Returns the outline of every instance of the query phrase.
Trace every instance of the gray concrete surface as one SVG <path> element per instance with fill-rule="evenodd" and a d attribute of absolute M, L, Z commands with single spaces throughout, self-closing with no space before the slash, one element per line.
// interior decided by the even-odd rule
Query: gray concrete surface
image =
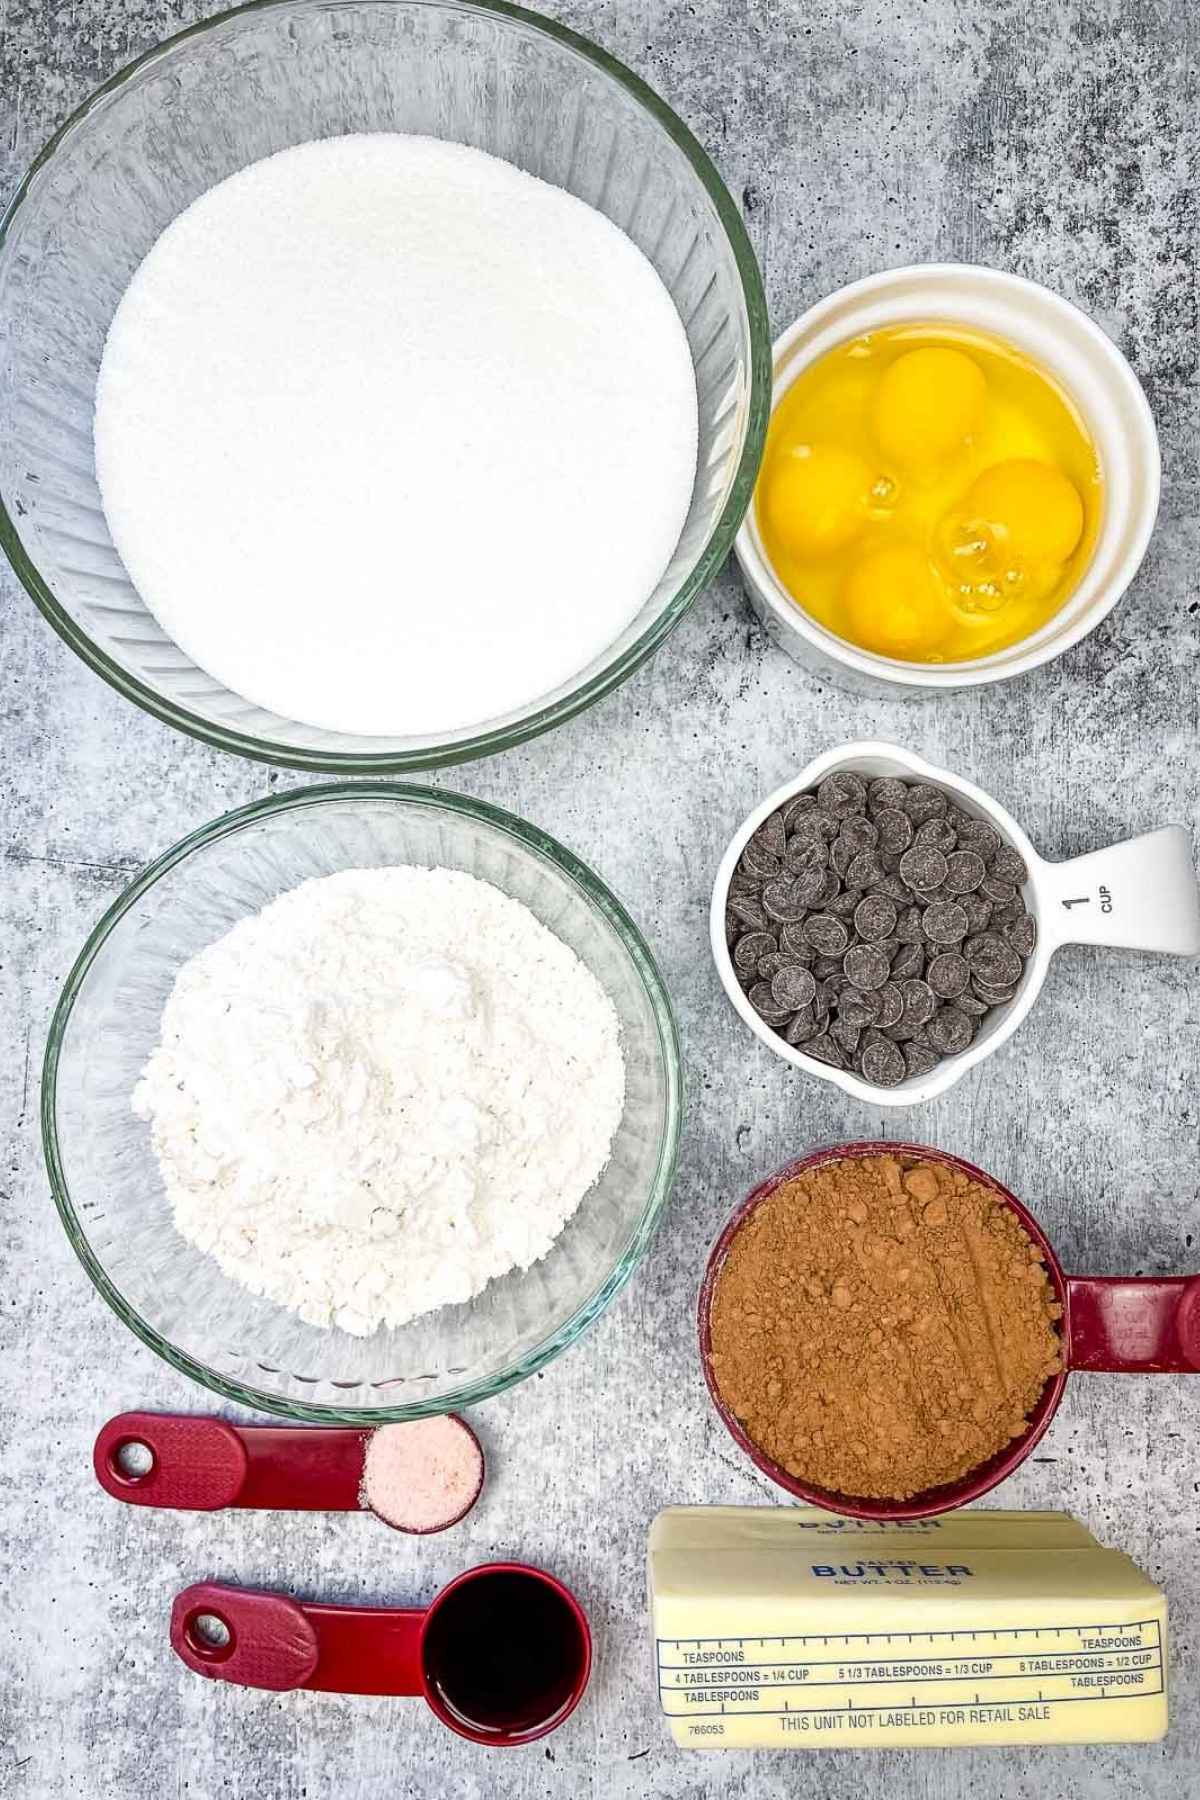
<path fill-rule="evenodd" d="M 934 1106 L 889 1118 L 792 1073 L 754 1044 L 724 1003 L 703 942 L 706 892 L 724 839 L 751 804 L 817 750 L 850 735 L 894 735 L 994 790 L 1054 856 L 1197 813 L 1198 598 L 1196 13 L 1187 0 L 871 0 L 570 1 L 555 8 L 654 82 L 706 142 L 745 209 L 780 328 L 822 292 L 885 264 L 939 257 L 976 259 L 1040 278 L 1088 308 L 1125 348 L 1149 389 L 1165 451 L 1165 505 L 1146 566 L 1122 606 L 1082 648 L 1018 686 L 921 705 L 864 703 L 820 688 L 764 643 L 728 569 L 651 666 L 597 709 L 549 738 L 446 779 L 535 819 L 601 869 L 646 929 L 677 1000 L 691 1081 L 686 1147 L 673 1204 L 646 1264 L 609 1316 L 542 1376 L 477 1411 L 493 1474 L 482 1505 L 452 1536 L 409 1544 L 362 1518 L 144 1515 L 106 1501 L 90 1479 L 89 1442 L 107 1414 L 131 1406 L 197 1408 L 205 1398 L 133 1340 L 96 1298 L 61 1234 L 47 1192 L 36 1128 L 42 1038 L 57 989 L 86 931 L 137 866 L 217 811 L 295 781 L 176 737 L 117 698 L 50 633 L 7 571 L 2 573 L 4 714 L 0 1286 L 0 1792 L 40 1800 L 69 1795 L 287 1800 L 395 1796 L 664 1800 L 882 1795 L 928 1800 L 1183 1799 L 1200 1785 L 1200 1382 L 1079 1377 L 1038 1457 L 994 1499 L 1074 1511 L 1168 1587 L 1173 1625 L 1173 1728 L 1165 1745 L 1143 1749 L 691 1757 L 671 1749 L 652 1702 L 642 1581 L 645 1526 L 664 1502 L 772 1500 L 707 1409 L 693 1347 L 693 1297 L 705 1249 L 734 1198 L 800 1147 L 838 1135 L 904 1131 L 975 1158 L 1033 1203 L 1073 1269 L 1177 1272 L 1200 1264 L 1197 1138 L 1198 967 L 1098 951 L 1061 954 L 1035 1015 L 1011 1046 Z M 596 1627 L 599 1667 L 585 1706 L 551 1741 L 500 1761 L 448 1737 L 416 1705 L 209 1688 L 170 1656 L 164 1627 L 171 1594 L 211 1575 L 360 1600 L 418 1599 L 470 1561 L 509 1553 L 553 1565 L 584 1595 Z M 100 80 L 198 11 L 174 0 L 0 0 L 0 186 L 13 181 L 58 120 Z"/>

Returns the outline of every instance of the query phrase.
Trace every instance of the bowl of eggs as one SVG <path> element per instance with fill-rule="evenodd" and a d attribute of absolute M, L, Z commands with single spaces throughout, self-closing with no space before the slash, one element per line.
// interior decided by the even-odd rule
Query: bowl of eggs
<path fill-rule="evenodd" d="M 1157 514 L 1161 472 L 1157 434 L 1146 397 L 1126 359 L 1105 333 L 1073 304 L 1025 278 L 980 267 L 944 263 L 891 270 L 850 285 L 815 305 L 775 342 L 773 412 L 756 492 L 735 546 L 749 598 L 770 634 L 792 656 L 826 678 L 866 693 L 917 693 L 977 686 L 1022 674 L 1057 656 L 1095 628 L 1124 593 L 1142 561 Z"/>

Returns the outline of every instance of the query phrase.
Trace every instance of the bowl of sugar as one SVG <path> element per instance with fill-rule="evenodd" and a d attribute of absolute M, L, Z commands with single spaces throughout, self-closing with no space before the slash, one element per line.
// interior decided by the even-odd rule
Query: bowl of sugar
<path fill-rule="evenodd" d="M 549 19 L 484 0 L 290 0 L 246 7 L 194 25 L 110 80 L 61 128 L 22 181 L 0 226 L 0 542 L 42 614 L 92 669 L 157 718 L 230 751 L 301 768 L 363 774 L 433 767 L 496 751 L 553 727 L 613 688 L 658 647 L 726 555 L 752 491 L 770 404 L 770 338 L 759 272 L 736 207 L 702 148 L 659 97 L 603 51 Z"/>
<path fill-rule="evenodd" d="M 42 1137 L 54 1196 L 68 1237 L 97 1290 L 131 1331 L 173 1366 L 227 1399 L 296 1419 L 364 1426 L 449 1412 L 484 1399 L 536 1372 L 578 1339 L 627 1282 L 649 1244 L 673 1182 L 682 1114 L 681 1060 L 669 996 L 636 925 L 598 877 L 536 827 L 479 801 L 399 783 L 345 782 L 275 795 L 204 825 L 145 870 L 97 923 L 66 983 L 49 1032 L 43 1083 Z"/>

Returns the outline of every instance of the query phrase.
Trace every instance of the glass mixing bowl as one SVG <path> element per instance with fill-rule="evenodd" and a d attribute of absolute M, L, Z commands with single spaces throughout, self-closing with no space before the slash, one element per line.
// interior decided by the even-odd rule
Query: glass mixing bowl
<path fill-rule="evenodd" d="M 368 1424 L 441 1412 L 486 1398 L 539 1369 L 575 1340 L 615 1297 L 644 1253 L 673 1181 L 680 1129 L 682 1088 L 678 1039 L 668 996 L 647 947 L 626 912 L 592 872 L 539 830 L 483 802 L 411 787 L 356 783 L 306 789 L 253 804 L 201 828 L 149 867 L 110 908 L 91 935 L 66 983 L 52 1022 L 44 1071 L 41 1127 L 52 1188 L 69 1239 L 99 1291 L 130 1329 L 175 1367 L 230 1399 L 294 1418 Z M 607 1167 L 547 1256 L 530 1269 L 490 1283 L 478 1297 L 364 1339 L 312 1326 L 234 1283 L 175 1231 L 146 1125 L 130 1111 L 132 1090 L 159 1034 L 161 1011 L 181 964 L 244 917 L 308 878 L 347 869 L 408 863 L 466 870 L 519 899 L 578 954 L 608 992 L 620 1018 L 627 1087 L 624 1112 Z"/>
<path fill-rule="evenodd" d="M 655 650 L 723 561 L 750 498 L 769 413 L 772 350 L 760 275 L 740 217 L 711 162 L 679 119 L 645 84 L 587 40 L 545 18 L 488 0 L 268 0 L 200 23 L 148 54 L 104 85 L 58 132 L 32 166 L 0 224 L 0 541 L 32 598 L 68 644 L 119 691 L 167 723 L 232 751 L 300 768 L 365 773 L 432 767 L 495 751 L 548 729 L 609 691 Z M 369 130 L 422 133 L 472 144 L 575 194 L 616 221 L 649 257 L 675 300 L 691 344 L 699 397 L 699 459 L 690 511 L 671 563 L 636 618 L 602 655 L 565 685 L 521 710 L 445 737 L 377 738 L 319 730 L 251 705 L 194 664 L 152 618 L 130 583 L 109 536 L 95 479 L 92 433 L 95 381 L 109 323 L 131 275 L 169 221 L 210 186 L 255 160 L 305 140 Z M 621 519 L 604 519 L 598 528 L 619 532 Z"/>

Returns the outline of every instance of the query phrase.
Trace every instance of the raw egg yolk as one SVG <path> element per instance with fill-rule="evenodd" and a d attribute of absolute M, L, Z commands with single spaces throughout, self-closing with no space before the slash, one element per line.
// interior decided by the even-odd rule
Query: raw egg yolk
<path fill-rule="evenodd" d="M 980 428 L 986 402 L 987 384 L 983 371 L 969 355 L 954 348 L 930 346 L 907 352 L 890 365 L 883 375 L 876 393 L 872 421 L 875 437 L 885 456 L 908 469 L 929 469 L 955 452 Z"/>
<path fill-rule="evenodd" d="M 872 475 L 865 461 L 853 452 L 836 446 L 799 444 L 777 461 L 766 488 L 765 507 L 767 524 L 785 548 L 798 559 L 819 559 L 849 544 L 863 527 Z"/>
<path fill-rule="evenodd" d="M 872 652 L 902 659 L 922 659 L 942 641 L 952 621 L 933 578 L 927 559 L 915 545 L 902 543 L 875 549 L 860 559 L 850 571 L 842 595 L 853 639 Z"/>
<path fill-rule="evenodd" d="M 965 499 L 964 510 L 970 518 L 981 521 L 1015 558 L 1034 563 L 1064 564 L 1076 549 L 1084 529 L 1084 510 L 1081 496 L 1068 478 L 1054 464 L 1034 459 L 1014 459 L 991 466 L 978 477 Z"/>

